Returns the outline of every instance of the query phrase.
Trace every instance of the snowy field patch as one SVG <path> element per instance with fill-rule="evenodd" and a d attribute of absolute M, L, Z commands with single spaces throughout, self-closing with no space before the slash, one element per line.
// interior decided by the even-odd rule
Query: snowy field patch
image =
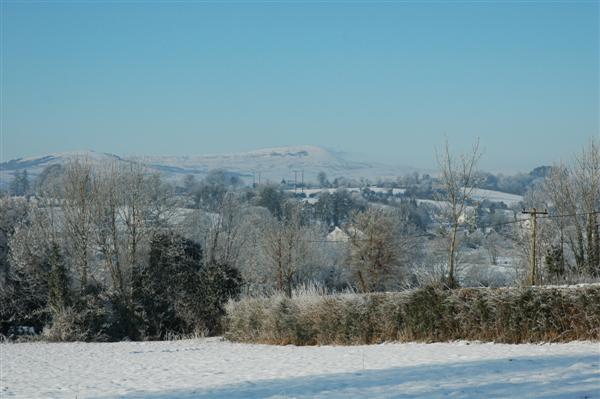
<path fill-rule="evenodd" d="M 274 346 L 239 344 L 212 339 L 163 342 L 82 343 L 42 343 L 2 344 L 2 369 L 1 398 L 236 398 L 410 398 L 414 397 L 495 398 L 600 398 L 600 348 L 598 343 L 583 343 L 524 345 L 481 344 L 477 343 L 393 344 L 341 347 L 330 346 L 314 347 Z"/>

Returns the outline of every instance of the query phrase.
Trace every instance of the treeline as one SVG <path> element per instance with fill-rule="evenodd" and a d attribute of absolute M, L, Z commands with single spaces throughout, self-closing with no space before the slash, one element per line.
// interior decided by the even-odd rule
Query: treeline
<path fill-rule="evenodd" d="M 94 166 L 84 161 L 75 161 L 65 167 L 55 184 L 42 186 L 31 201 L 16 197 L 1 198 L 2 220 L 1 283 L 0 292 L 1 334 L 16 335 L 22 326 L 27 326 L 53 340 L 163 339 L 175 335 L 219 332 L 224 302 L 239 295 L 242 284 L 240 273 L 223 258 L 182 235 L 173 224 L 174 198 L 170 189 L 157 175 L 148 175 L 140 164 Z M 216 226 L 210 233 L 217 237 Z"/>
<path fill-rule="evenodd" d="M 434 199 L 439 182 L 434 174 L 415 172 L 400 176 L 395 179 L 352 179 L 337 177 L 330 181 L 325 172 L 319 172 L 316 181 L 296 185 L 299 190 L 303 188 L 315 188 L 342 189 L 374 186 L 384 188 L 401 188 L 406 190 L 404 194 L 398 196 L 406 198 Z M 173 187 L 178 194 L 192 194 L 191 200 L 197 208 L 211 203 L 211 197 L 215 198 L 231 189 L 238 190 L 244 188 L 246 184 L 238 174 L 219 169 L 210 171 L 204 179 L 198 181 L 194 175 L 186 175 L 180 185 Z M 553 168 L 552 166 L 540 166 L 527 173 L 519 173 L 512 175 L 497 174 L 486 172 L 478 172 L 479 188 L 520 195 L 524 195 L 534 186 L 549 176 Z M 63 172 L 64 166 L 56 164 L 48 167 L 38 176 L 34 179 L 29 177 L 27 170 L 16 171 L 11 182 L 5 189 L 5 194 L 13 196 L 22 196 L 35 195 L 40 188 L 49 184 L 54 184 Z M 295 188 L 294 184 L 283 180 L 278 184 L 271 184 L 280 188 Z M 386 199 L 390 197 L 386 193 L 372 193 L 374 199 Z"/>

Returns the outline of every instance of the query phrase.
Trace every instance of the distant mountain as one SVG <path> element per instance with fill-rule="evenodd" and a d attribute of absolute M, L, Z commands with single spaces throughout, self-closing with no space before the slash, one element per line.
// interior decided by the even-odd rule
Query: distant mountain
<path fill-rule="evenodd" d="M 10 182 L 17 171 L 27 170 L 29 177 L 33 179 L 40 175 L 47 167 L 63 165 L 71 160 L 80 159 L 85 159 L 94 164 L 100 164 L 108 162 L 125 162 L 122 158 L 112 154 L 96 152 L 88 150 L 79 151 L 56 153 L 40 156 L 14 159 L 0 163 L 0 186 L 4 186 Z"/>
<path fill-rule="evenodd" d="M 324 171 L 330 180 L 337 177 L 356 178 L 367 178 L 373 180 L 380 178 L 391 178 L 417 170 L 409 167 L 397 167 L 374 163 L 353 161 L 346 159 L 342 155 L 317 146 L 291 146 L 264 149 L 239 153 L 187 156 L 153 156 L 121 157 L 113 154 L 85 151 L 57 153 L 36 157 L 20 158 L 0 163 L 0 184 L 8 184 L 15 172 L 26 169 L 31 177 L 38 176 L 47 166 L 64 164 L 74 159 L 85 159 L 96 164 L 107 162 L 127 162 L 136 161 L 146 164 L 148 168 L 159 172 L 169 179 L 180 179 L 190 173 L 202 179 L 211 169 L 222 169 L 238 175 L 248 183 L 260 178 L 262 182 L 279 182 L 283 179 L 293 180 L 296 172 L 300 180 L 303 172 L 305 182 L 316 181 L 318 172 Z"/>

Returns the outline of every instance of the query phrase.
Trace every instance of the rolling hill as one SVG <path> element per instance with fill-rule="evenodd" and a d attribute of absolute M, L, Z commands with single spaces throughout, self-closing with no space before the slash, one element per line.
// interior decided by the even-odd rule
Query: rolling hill
<path fill-rule="evenodd" d="M 140 162 L 146 164 L 150 170 L 159 172 L 167 178 L 178 180 L 189 174 L 202 178 L 211 170 L 222 169 L 238 175 L 248 183 L 260 178 L 262 182 L 279 182 L 283 179 L 288 180 L 295 179 L 296 172 L 300 181 L 303 172 L 305 181 L 316 181 L 318 172 L 324 171 L 330 179 L 338 177 L 374 179 L 395 177 L 416 170 L 409 167 L 399 167 L 374 163 L 350 160 L 338 153 L 319 147 L 306 145 L 302 146 L 276 147 L 237 153 L 190 156 L 120 156 L 113 154 L 90 151 L 80 151 L 55 153 L 33 157 L 19 158 L 0 163 L 0 186 L 9 182 L 16 171 L 27 170 L 31 177 L 36 177 L 47 167 L 53 165 L 61 165 L 76 159 L 84 159 L 97 164 L 105 162 Z"/>

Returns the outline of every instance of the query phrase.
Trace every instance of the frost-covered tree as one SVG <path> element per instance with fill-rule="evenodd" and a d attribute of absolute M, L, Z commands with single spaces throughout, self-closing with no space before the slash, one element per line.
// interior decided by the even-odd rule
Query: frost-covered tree
<path fill-rule="evenodd" d="M 441 153 L 436 155 L 439 169 L 439 181 L 441 190 L 437 199 L 445 204 L 442 208 L 444 221 L 448 226 L 448 240 L 447 259 L 448 268 L 446 283 L 450 286 L 455 286 L 457 282 L 455 274 L 457 253 L 459 249 L 459 227 L 464 224 L 468 217 L 467 206 L 472 197 L 473 191 L 478 182 L 477 166 L 481 156 L 478 139 L 469 153 L 464 153 L 457 156 L 452 153 L 447 140 Z"/>
<path fill-rule="evenodd" d="M 64 219 L 64 230 L 71 253 L 72 261 L 78 273 L 78 280 L 80 289 L 84 290 L 88 282 L 92 240 L 91 208 L 92 200 L 92 164 L 87 160 L 75 159 L 65 166 L 62 184 L 63 197 L 62 208 Z M 53 193 L 57 197 L 60 188 L 56 187 Z"/>
<path fill-rule="evenodd" d="M 6 197 L 0 197 L 0 290 L 3 286 L 9 269 L 9 261 L 8 257 L 9 251 L 9 239 L 14 233 L 16 227 L 27 222 L 29 215 L 29 204 L 26 199 L 22 198 Z"/>
<path fill-rule="evenodd" d="M 64 263 L 60 248 L 57 243 L 52 243 L 50 249 L 48 261 L 50 265 L 49 292 L 48 305 L 52 314 L 58 314 L 71 304 L 70 284 L 69 283 L 70 277 Z"/>
<path fill-rule="evenodd" d="M 240 186 L 242 182 L 238 175 L 221 169 L 217 169 L 215 170 L 211 170 L 203 180 L 198 184 L 194 186 L 194 191 L 193 195 L 196 207 L 211 211 L 217 210 L 227 192 Z"/>
<path fill-rule="evenodd" d="M 302 213 L 302 204 L 290 201 L 284 204 L 281 219 L 274 219 L 264 227 L 262 244 L 268 261 L 275 274 L 277 289 L 284 292 L 286 296 L 291 297 L 295 280 L 299 271 L 305 264 L 311 241 L 317 237 Z"/>
<path fill-rule="evenodd" d="M 592 139 L 579 155 L 572 164 L 560 164 L 553 167 L 539 188 L 545 193 L 545 198 L 551 209 L 557 216 L 551 219 L 558 234 L 556 240 L 561 248 L 564 255 L 561 261 L 565 263 L 563 269 L 569 269 L 569 263 L 574 262 L 573 272 L 580 275 L 585 274 L 595 276 L 600 275 L 600 216 L 598 212 L 600 208 L 600 145 L 597 140 Z"/>
<path fill-rule="evenodd" d="M 103 269 L 109 276 L 112 289 L 122 297 L 127 297 L 127 280 L 128 272 L 124 255 L 125 248 L 123 244 L 124 238 L 120 209 L 122 205 L 122 190 L 119 166 L 115 163 L 109 163 L 97 169 L 93 175 L 92 192 L 91 217 L 94 242 L 101 256 Z"/>
<path fill-rule="evenodd" d="M 563 250 L 561 246 L 557 245 L 553 245 L 546 251 L 545 258 L 545 264 L 547 272 L 550 276 L 556 280 L 558 280 L 564 276 L 565 273 L 564 264 L 565 266 Z"/>
<path fill-rule="evenodd" d="M 51 268 L 51 242 L 55 239 L 50 229 L 51 220 L 45 210 L 33 209 L 27 218 L 17 224 L 9 238 L 9 255 L 7 260 L 10 266 L 3 282 L 0 286 L 0 332 L 5 335 L 11 326 L 25 325 L 34 327 L 37 331 L 41 331 L 48 319 L 47 305 L 49 297 L 49 284 Z"/>
<path fill-rule="evenodd" d="M 234 193 L 228 192 L 223 198 L 216 214 L 209 218 L 207 231 L 204 239 L 205 255 L 205 264 L 213 264 L 228 265 L 228 267 L 237 268 L 241 250 L 247 241 L 247 237 L 245 237 L 242 230 L 243 226 L 244 208 Z"/>
<path fill-rule="evenodd" d="M 362 212 L 354 213 L 351 221 L 350 248 L 350 263 L 359 289 L 363 292 L 379 291 L 392 288 L 397 288 L 397 284 L 403 279 L 410 254 L 414 247 L 414 241 L 407 236 L 407 226 L 400 223 L 398 212 L 383 210 L 385 209 L 372 207 Z"/>

